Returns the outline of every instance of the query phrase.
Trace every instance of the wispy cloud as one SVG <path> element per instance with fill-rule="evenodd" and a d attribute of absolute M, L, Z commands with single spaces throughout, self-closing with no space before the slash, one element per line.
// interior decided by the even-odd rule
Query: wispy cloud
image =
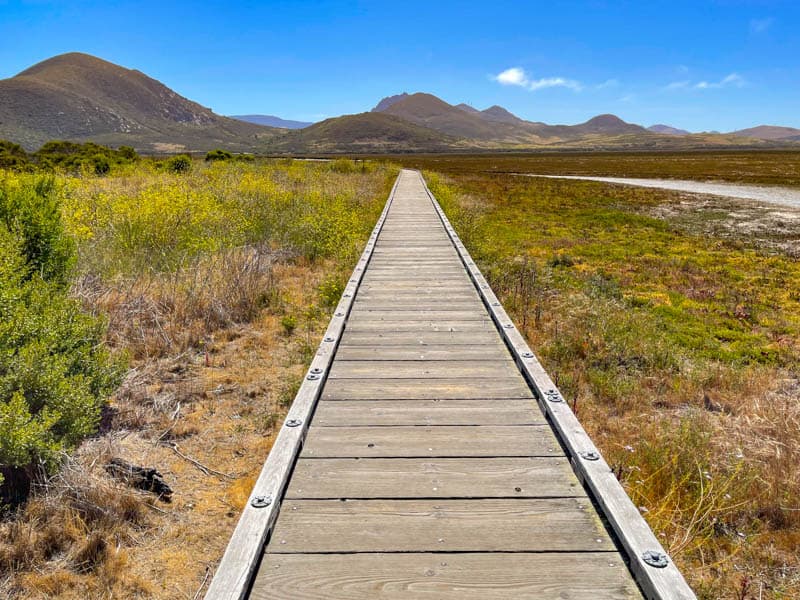
<path fill-rule="evenodd" d="M 522 68 L 516 67 L 511 67 L 492 77 L 492 79 L 502 85 L 522 87 L 531 91 L 536 91 L 549 88 L 563 87 L 577 92 L 581 91 L 583 87 L 580 82 L 562 77 L 551 77 L 536 79 L 532 79 Z"/>
<path fill-rule="evenodd" d="M 664 89 L 668 91 L 671 91 L 689 88 L 692 82 L 688 80 L 681 80 L 679 81 L 675 81 L 668 84 Z"/>
<path fill-rule="evenodd" d="M 600 90 L 604 89 L 613 88 L 619 86 L 619 81 L 612 78 L 594 86 L 594 90 Z"/>
<path fill-rule="evenodd" d="M 745 79 L 736 73 L 731 73 L 721 80 L 716 82 L 701 81 L 693 86 L 697 89 L 715 89 L 727 87 L 735 87 L 742 88 L 746 83 Z"/>
<path fill-rule="evenodd" d="M 752 19 L 749 24 L 749 29 L 752 34 L 760 34 L 766 32 L 771 26 L 774 22 L 774 20 L 771 16 L 766 18 L 758 19 Z"/>
<path fill-rule="evenodd" d="M 744 87 L 747 83 L 745 79 L 737 73 L 733 72 L 718 81 L 710 81 L 704 80 L 696 82 L 689 80 L 679 80 L 670 83 L 662 88 L 665 91 L 691 90 L 689 89 L 700 90 L 717 89 L 729 87 L 735 87 L 739 88 Z"/>

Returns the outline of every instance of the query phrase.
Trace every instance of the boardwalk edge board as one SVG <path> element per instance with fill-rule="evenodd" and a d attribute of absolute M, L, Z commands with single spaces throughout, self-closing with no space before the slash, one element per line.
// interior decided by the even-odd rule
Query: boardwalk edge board
<path fill-rule="evenodd" d="M 557 436 L 566 449 L 576 475 L 587 488 L 603 516 L 610 524 L 621 545 L 635 579 L 647 600 L 697 600 L 695 595 L 608 465 L 508 315 L 458 236 L 438 202 L 429 189 L 421 173 L 417 172 L 428 195 L 480 296 L 525 378 L 535 392 L 541 408 L 551 423 Z"/>
<path fill-rule="evenodd" d="M 322 341 L 271 449 L 237 524 L 205 596 L 205 600 L 242 600 L 247 597 L 268 535 L 278 515 L 284 492 L 307 433 L 308 427 L 319 399 L 354 300 L 395 195 L 400 180 L 398 176 L 363 252 L 342 294 Z"/>

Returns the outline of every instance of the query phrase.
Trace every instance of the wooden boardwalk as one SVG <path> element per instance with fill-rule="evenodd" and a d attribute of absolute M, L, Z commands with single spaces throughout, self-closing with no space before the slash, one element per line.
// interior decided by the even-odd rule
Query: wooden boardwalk
<path fill-rule="evenodd" d="M 516 598 L 622 599 L 648 597 L 691 598 L 683 589 L 672 596 L 655 595 L 646 581 L 640 590 L 629 566 L 630 557 L 572 467 L 575 458 L 548 421 L 491 307 L 462 260 L 459 241 L 455 244 L 419 173 L 403 170 L 369 250 L 365 271 L 352 281 L 355 295 L 346 302 L 350 313 L 336 312 L 342 322 L 316 397 L 308 405 L 305 434 L 296 444 L 279 498 L 268 497 L 273 516 L 262 526 L 269 529 L 247 543 L 238 528 L 232 544 L 263 543 L 248 576 L 218 573 L 207 598 L 300 599 L 501 599 Z M 230 547 L 220 571 L 245 561 L 239 549 Z"/>

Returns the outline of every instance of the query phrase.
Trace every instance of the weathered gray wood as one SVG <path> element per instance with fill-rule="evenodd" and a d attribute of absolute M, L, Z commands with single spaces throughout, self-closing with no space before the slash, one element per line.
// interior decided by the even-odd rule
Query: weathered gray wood
<path fill-rule="evenodd" d="M 490 458 L 468 459 L 458 458 L 414 459 L 403 458 L 383 459 L 301 459 L 297 463 L 285 497 L 290 499 L 383 498 L 511 498 L 582 497 L 586 494 L 574 474 L 566 458 Z"/>
<path fill-rule="evenodd" d="M 463 378 L 493 378 L 497 377 L 518 376 L 519 373 L 514 364 L 505 356 L 501 360 L 487 361 L 382 361 L 376 365 L 374 361 L 353 361 L 337 360 L 331 368 L 329 378 L 334 379 L 359 379 L 370 378 L 415 379 L 448 378 L 456 377 Z"/>
<path fill-rule="evenodd" d="M 388 400 L 322 401 L 318 404 L 313 421 L 314 427 L 337 426 L 365 426 L 438 425 L 521 425 L 544 424 L 545 420 L 534 399 L 520 400 L 471 400 L 457 399 L 455 400 Z"/>
<path fill-rule="evenodd" d="M 563 454 L 550 428 L 546 426 L 456 426 L 334 427 L 315 427 L 310 430 L 301 454 L 303 458 L 392 457 L 504 457 L 558 456 Z"/>
<path fill-rule="evenodd" d="M 510 356 L 506 347 L 498 341 L 496 344 L 488 343 L 480 345 L 440 346 L 426 345 L 390 346 L 364 346 L 342 345 L 337 350 L 337 359 L 346 360 L 366 360 L 379 361 L 414 360 L 499 360 Z"/>
<path fill-rule="evenodd" d="M 623 562 L 617 556 L 604 552 L 545 554 L 534 553 L 456 554 L 423 553 L 405 554 L 267 554 L 251 595 L 254 600 L 531 600 L 556 599 L 581 600 L 633 600 L 641 597 Z"/>
<path fill-rule="evenodd" d="M 285 500 L 266 552 L 271 553 L 316 552 L 438 552 L 567 551 L 613 551 L 615 547 L 587 499 L 559 498 L 554 499 L 398 500 Z"/>
<path fill-rule="evenodd" d="M 445 379 L 421 380 L 389 379 L 332 379 L 328 381 L 323 392 L 323 398 L 330 400 L 387 399 L 443 399 L 456 398 L 469 399 L 492 398 L 529 398 L 534 396 L 521 378 L 506 378 L 502 379 Z"/>
<path fill-rule="evenodd" d="M 364 323 L 384 323 L 401 320 L 406 320 L 410 317 L 416 320 L 433 321 L 451 320 L 462 321 L 475 321 L 486 322 L 494 326 L 493 322 L 488 314 L 479 310 L 471 311 L 440 310 L 418 311 L 413 315 L 409 315 L 408 311 L 392 310 L 371 310 L 367 307 L 360 307 L 351 311 L 350 318 L 352 322 Z"/>
<path fill-rule="evenodd" d="M 648 565 L 643 558 L 645 552 L 654 552 L 666 556 L 664 549 L 603 458 L 591 461 L 582 457 L 588 452 L 600 454 L 566 402 L 553 402 L 545 399 L 548 392 L 555 392 L 558 398 L 562 398 L 554 383 L 538 361 L 517 329 L 500 327 L 502 332 L 527 380 L 537 392 L 543 410 L 548 414 L 559 437 L 571 456 L 576 473 L 589 488 L 593 497 L 618 537 L 630 562 L 630 568 L 646 597 L 652 600 L 695 600 L 696 596 L 672 561 L 663 569 Z M 495 320 L 500 326 L 511 321 L 450 224 L 429 189 L 428 194 L 479 291 Z"/>
<path fill-rule="evenodd" d="M 409 315 L 409 319 L 379 322 L 359 320 L 352 321 L 348 326 L 348 331 L 353 333 L 370 332 L 383 332 L 388 330 L 394 332 L 417 332 L 424 331 L 465 332 L 486 331 L 497 332 L 492 321 L 452 321 L 413 319 L 414 315 Z"/>
<path fill-rule="evenodd" d="M 345 333 L 342 339 L 342 344 L 360 346 L 368 345 L 375 346 L 417 346 L 421 348 L 427 346 L 470 346 L 492 344 L 500 341 L 499 334 L 491 332 L 456 332 L 429 331 L 416 333 L 404 332 L 387 332 L 376 335 L 371 333 Z"/>

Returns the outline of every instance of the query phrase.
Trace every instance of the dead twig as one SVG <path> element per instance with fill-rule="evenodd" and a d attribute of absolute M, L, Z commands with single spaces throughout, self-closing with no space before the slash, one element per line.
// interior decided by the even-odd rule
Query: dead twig
<path fill-rule="evenodd" d="M 210 476 L 212 474 L 225 479 L 234 479 L 236 478 L 232 475 L 220 472 L 204 465 L 195 459 L 182 453 L 177 444 L 173 442 L 168 444 L 178 456 L 193 464 L 205 474 Z"/>
<path fill-rule="evenodd" d="M 194 596 L 192 600 L 198 600 L 202 591 L 207 583 L 210 573 L 209 567 L 206 567 L 206 571 L 203 579 L 200 586 Z"/>

